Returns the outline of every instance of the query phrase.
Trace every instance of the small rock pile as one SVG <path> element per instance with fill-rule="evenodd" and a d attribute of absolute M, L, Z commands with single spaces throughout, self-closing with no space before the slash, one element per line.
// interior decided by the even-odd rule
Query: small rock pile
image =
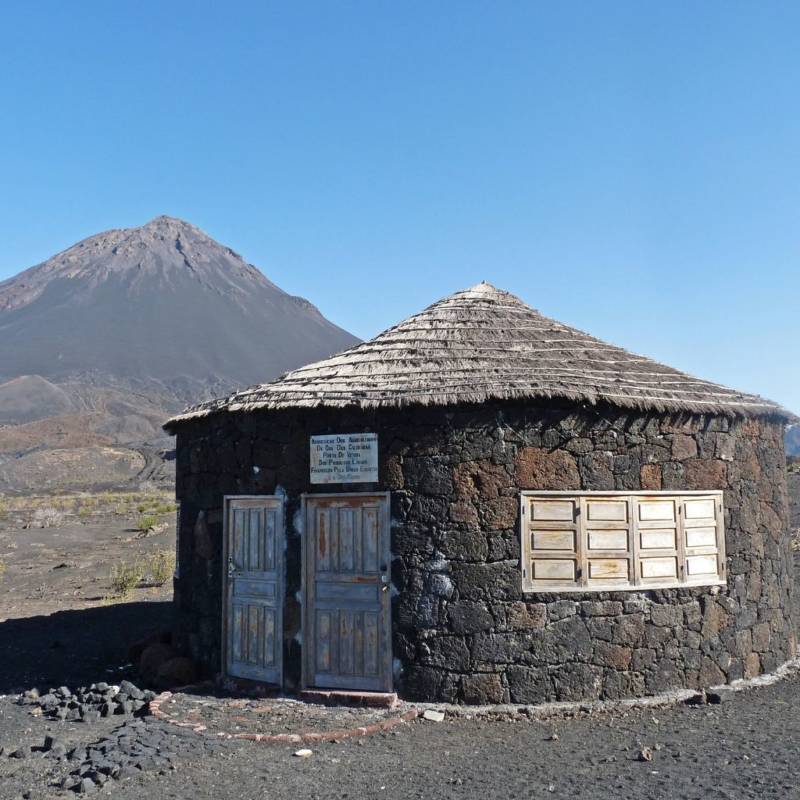
<path fill-rule="evenodd" d="M 80 793 L 92 792 L 112 779 L 119 780 L 145 772 L 155 772 L 163 774 L 176 767 L 175 763 L 177 759 L 203 758 L 220 751 L 229 745 L 199 735 L 192 731 L 181 729 L 149 718 L 145 720 L 134 720 L 126 722 L 108 736 L 86 747 L 76 747 L 65 756 L 72 762 L 80 762 L 59 784 L 60 788 Z"/>
<path fill-rule="evenodd" d="M 23 705 L 33 706 L 32 712 L 43 715 L 55 720 L 80 721 L 91 724 L 103 717 L 118 715 L 129 716 L 146 713 L 147 705 L 156 695 L 153 691 L 140 689 L 129 681 L 125 680 L 119 685 L 111 685 L 102 682 L 79 688 L 73 693 L 66 685 L 41 694 L 38 689 L 31 689 L 21 695 L 18 702 Z"/>

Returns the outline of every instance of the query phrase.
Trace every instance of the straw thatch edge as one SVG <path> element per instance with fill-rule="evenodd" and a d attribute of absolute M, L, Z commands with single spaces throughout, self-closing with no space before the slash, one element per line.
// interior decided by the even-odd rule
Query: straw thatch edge
<path fill-rule="evenodd" d="M 620 395 L 611 399 L 600 394 L 593 396 L 586 393 L 565 391 L 561 392 L 510 389 L 494 390 L 472 394 L 445 394 L 411 399 L 405 396 L 375 399 L 339 400 L 320 398 L 295 402 L 270 400 L 237 403 L 231 398 L 209 402 L 172 417 L 162 426 L 167 433 L 174 434 L 178 425 L 228 412 L 246 413 L 267 410 L 335 409 L 364 410 L 437 407 L 484 404 L 488 401 L 563 400 L 591 407 L 605 404 L 638 412 L 679 413 L 694 415 L 712 414 L 735 418 L 764 418 L 787 424 L 800 423 L 800 417 L 777 405 L 769 402 L 748 404 L 736 403 L 683 402 L 674 400 L 638 399 Z"/>

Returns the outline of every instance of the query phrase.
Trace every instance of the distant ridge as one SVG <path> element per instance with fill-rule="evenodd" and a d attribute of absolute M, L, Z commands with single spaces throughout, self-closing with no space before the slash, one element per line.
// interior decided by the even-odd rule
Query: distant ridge
<path fill-rule="evenodd" d="M 196 227 L 176 218 L 161 216 L 138 228 L 110 230 L 90 237 L 0 284 L 0 383 L 24 375 L 39 375 L 51 382 L 78 381 L 170 395 L 179 403 L 234 387 L 259 382 L 352 345 L 357 339 L 324 318 L 310 301 L 287 294 L 231 249 L 220 244 Z"/>

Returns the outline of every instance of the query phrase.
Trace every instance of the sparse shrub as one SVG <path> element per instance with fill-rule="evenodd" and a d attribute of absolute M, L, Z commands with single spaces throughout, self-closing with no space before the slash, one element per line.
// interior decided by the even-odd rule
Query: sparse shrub
<path fill-rule="evenodd" d="M 165 514 L 174 512 L 177 510 L 177 506 L 173 503 L 160 503 L 152 509 L 153 513 L 158 514 Z"/>
<path fill-rule="evenodd" d="M 63 521 L 63 513 L 57 509 L 52 507 L 45 507 L 43 508 L 37 508 L 34 512 L 31 519 L 31 527 L 38 528 L 46 528 L 57 527 L 61 525 Z"/>
<path fill-rule="evenodd" d="M 82 521 L 90 517 L 92 512 L 89 508 L 81 506 L 78 511 L 78 516 Z"/>
<path fill-rule="evenodd" d="M 164 585 L 172 576 L 174 572 L 176 560 L 175 554 L 173 550 L 166 549 L 156 552 L 152 557 L 150 563 L 150 575 L 152 584 L 158 586 Z"/>
<path fill-rule="evenodd" d="M 0 559 L 0 582 L 1 582 L 4 576 L 4 574 L 6 570 L 6 565 L 4 560 Z"/>
<path fill-rule="evenodd" d="M 138 530 L 144 533 L 154 528 L 157 523 L 157 518 L 151 514 L 144 514 L 138 519 L 137 526 Z"/>
<path fill-rule="evenodd" d="M 118 504 L 114 509 L 114 514 L 120 516 L 125 516 L 128 512 L 128 507 L 124 504 Z"/>
<path fill-rule="evenodd" d="M 118 563 L 112 566 L 110 579 L 112 592 L 118 597 L 127 597 L 141 581 L 143 576 L 143 570 L 141 565 L 138 561 L 133 564 Z"/>

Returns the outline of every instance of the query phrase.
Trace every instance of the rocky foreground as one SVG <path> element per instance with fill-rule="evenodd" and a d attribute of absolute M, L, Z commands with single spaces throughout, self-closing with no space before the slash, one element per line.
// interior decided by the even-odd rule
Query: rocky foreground
<path fill-rule="evenodd" d="M 297 746 L 217 739 L 148 718 L 116 722 L 117 718 L 101 719 L 93 728 L 79 722 L 57 722 L 48 742 L 42 741 L 44 719 L 32 720 L 27 708 L 8 699 L 0 700 L 0 741 L 30 737 L 30 750 L 12 757 L 0 757 L 0 800 L 69 797 L 73 792 L 131 800 L 147 796 L 199 800 L 241 797 L 274 800 L 364 798 L 447 800 L 451 798 L 569 798 L 573 800 L 617 800 L 620 796 L 656 800 L 774 800 L 797 797 L 796 744 L 800 739 L 800 677 L 796 674 L 774 685 L 721 695 L 720 703 L 643 709 L 619 709 L 612 713 L 592 714 L 581 712 L 544 721 L 528 719 L 510 722 L 445 717 L 441 722 L 421 720 L 381 734 L 334 743 L 316 743 L 298 756 Z"/>

